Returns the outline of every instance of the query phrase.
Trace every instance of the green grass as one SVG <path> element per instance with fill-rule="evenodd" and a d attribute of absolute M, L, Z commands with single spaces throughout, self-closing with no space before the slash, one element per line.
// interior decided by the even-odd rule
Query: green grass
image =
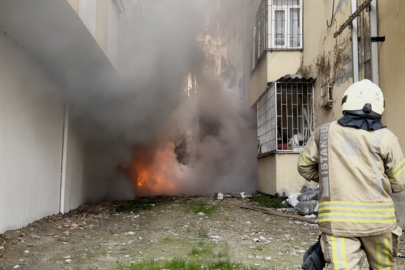
<path fill-rule="evenodd" d="M 202 228 L 199 229 L 197 234 L 199 238 L 203 239 L 207 239 L 209 238 L 208 231 Z"/>
<path fill-rule="evenodd" d="M 241 264 L 231 262 L 228 260 L 221 260 L 210 262 L 203 261 L 201 260 L 187 261 L 183 259 L 176 258 L 172 260 L 160 261 L 155 261 L 151 260 L 145 261 L 140 262 L 129 265 L 120 264 L 114 269 L 119 270 L 159 270 L 163 269 L 172 270 L 227 270 L 258 270 L 258 268 L 254 267 L 245 266 Z"/>
<path fill-rule="evenodd" d="M 189 255 L 196 256 L 204 256 L 209 257 L 207 256 L 212 256 L 214 255 L 213 248 L 214 250 L 214 246 L 212 245 L 208 245 L 200 244 L 199 247 L 193 247 Z"/>
<path fill-rule="evenodd" d="M 148 198 L 141 198 L 136 200 L 131 201 L 127 201 L 123 202 L 116 206 L 116 211 L 119 212 L 132 212 L 137 213 L 143 210 L 149 210 L 153 209 L 151 204 L 156 204 L 156 200 L 155 200 Z"/>
<path fill-rule="evenodd" d="M 197 203 L 192 203 L 188 205 L 188 210 L 187 208 L 186 212 L 191 212 L 195 214 L 204 213 L 205 216 L 211 217 L 215 211 L 216 210 L 216 206 L 208 206 L 206 203 L 202 202 L 195 202 Z"/>
<path fill-rule="evenodd" d="M 277 196 L 271 196 L 262 194 L 258 194 L 249 198 L 249 201 L 257 203 L 258 205 L 262 207 L 273 208 L 286 208 L 290 207 L 288 203 L 283 203 L 285 200 L 285 198 Z"/>

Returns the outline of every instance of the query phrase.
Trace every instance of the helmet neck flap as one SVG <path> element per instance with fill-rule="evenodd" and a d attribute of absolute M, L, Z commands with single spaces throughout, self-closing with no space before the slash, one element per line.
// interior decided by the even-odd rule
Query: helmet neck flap
<path fill-rule="evenodd" d="M 358 129 L 362 129 L 368 131 L 375 131 L 384 128 L 386 128 L 386 126 L 382 124 L 381 120 L 381 116 L 377 114 L 363 114 L 365 113 L 358 114 L 350 112 L 345 112 L 344 116 L 338 120 L 339 124 L 345 127 L 353 127 Z"/>

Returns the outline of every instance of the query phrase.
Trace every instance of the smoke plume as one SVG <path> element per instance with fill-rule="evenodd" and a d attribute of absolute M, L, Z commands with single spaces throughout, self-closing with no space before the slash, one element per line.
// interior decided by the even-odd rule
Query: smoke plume
<path fill-rule="evenodd" d="M 206 195 L 218 191 L 254 191 L 256 187 L 256 131 L 249 128 L 250 124 L 246 120 L 244 106 L 238 99 L 236 89 L 228 89 L 220 79 L 204 74 L 205 57 L 196 38 L 207 15 L 209 0 L 150 0 L 137 3 L 137 18 L 124 56 L 119 63 L 118 72 L 113 72 L 109 69 L 99 76 L 109 83 L 98 83 L 73 91 L 65 91 L 62 96 L 69 102 L 69 109 L 75 126 L 85 134 L 87 139 L 85 149 L 87 178 L 86 189 L 87 197 L 91 199 L 111 198 L 118 199 L 131 198 L 135 195 L 182 194 L 199 194 Z M 184 88 L 186 78 L 190 71 L 197 75 L 198 88 L 192 97 L 188 96 Z M 188 151 L 183 158 L 179 158 L 179 138 L 188 137 L 191 130 L 191 137 L 187 143 Z M 74 84 L 67 87 L 74 88 Z"/>

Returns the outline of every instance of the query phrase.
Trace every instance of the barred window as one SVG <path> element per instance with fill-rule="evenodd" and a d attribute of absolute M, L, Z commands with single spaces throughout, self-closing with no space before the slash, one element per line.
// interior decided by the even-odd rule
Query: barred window
<path fill-rule="evenodd" d="M 315 127 L 314 110 L 314 88 L 312 78 L 302 79 L 286 76 L 285 78 L 273 83 L 260 98 L 257 103 L 258 146 L 258 156 L 266 155 L 270 153 L 283 152 L 300 152 L 306 144 L 312 134 Z"/>

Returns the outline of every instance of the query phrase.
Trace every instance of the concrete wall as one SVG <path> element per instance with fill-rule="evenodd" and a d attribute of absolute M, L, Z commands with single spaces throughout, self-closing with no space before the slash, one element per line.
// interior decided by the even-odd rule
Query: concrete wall
<path fill-rule="evenodd" d="M 116 0 L 109 0 L 110 2 L 109 6 L 108 27 L 108 33 L 107 52 L 107 56 L 112 64 L 117 70 L 118 60 L 118 47 L 120 19 L 118 18 L 120 17 L 118 4 L 117 4 Z"/>
<path fill-rule="evenodd" d="M 265 91 L 267 87 L 267 68 L 268 66 L 267 61 L 267 57 L 264 57 L 257 65 L 253 72 L 250 83 L 249 96 L 249 106 L 253 106 L 258 100 L 260 97 Z"/>
<path fill-rule="evenodd" d="M 56 86 L 50 79 L 26 54 L 19 44 L 6 37 L 1 33 L 0 38 L 0 171 L 0 232 L 22 226 L 47 215 L 57 213 L 59 209 L 61 163 L 62 147 L 63 119 L 63 103 L 54 95 Z"/>
<path fill-rule="evenodd" d="M 309 184 L 309 182 L 302 178 L 299 174 L 297 170 L 297 160 L 300 155 L 294 154 L 274 154 L 259 158 L 258 162 L 259 164 L 259 191 L 268 194 L 275 195 L 276 193 L 287 196 L 291 193 L 299 192 L 304 184 Z M 315 186 L 315 183 L 312 183 L 312 186 Z"/>
<path fill-rule="evenodd" d="M 275 81 L 284 76 L 288 74 L 295 74 L 300 66 L 301 58 L 301 51 L 284 51 L 276 52 L 278 51 L 267 52 L 267 81 Z"/>
<path fill-rule="evenodd" d="M 84 142 L 77 129 L 74 122 L 69 120 L 67 135 L 66 160 L 66 169 L 64 205 L 63 212 L 67 212 L 78 207 L 81 204 L 87 199 L 85 196 L 85 187 L 84 189 L 85 181 L 85 159 Z"/>
<path fill-rule="evenodd" d="M 274 194 L 277 192 L 276 173 L 277 168 L 276 165 L 276 156 L 274 155 L 268 155 L 258 159 L 258 190 L 261 192 L 269 194 Z"/>
<path fill-rule="evenodd" d="M 403 151 L 405 151 L 405 129 L 403 123 L 404 110 L 403 109 L 403 103 L 405 100 L 405 93 L 404 89 L 405 83 L 405 65 L 405 54 L 403 50 L 403 45 L 405 41 L 405 29 L 402 24 L 405 20 L 405 6 L 403 1 L 399 0 L 392 0 L 388 3 L 385 1 L 378 1 L 379 17 L 379 36 L 386 36 L 386 41 L 379 44 L 378 52 L 379 54 L 379 71 L 380 87 L 382 88 L 386 102 L 386 108 L 383 118 L 383 122 L 398 138 Z M 405 193 L 393 195 L 396 206 L 396 211 L 399 218 L 401 227 L 405 229 Z"/>
<path fill-rule="evenodd" d="M 79 11 L 78 13 L 81 19 L 91 34 L 95 37 L 96 29 L 96 25 L 97 5 L 97 1 L 93 0 L 92 1 L 86 0 L 80 0 L 79 5 Z"/>
<path fill-rule="evenodd" d="M 345 90 L 353 83 L 352 49 L 351 34 L 351 30 L 346 28 L 340 36 L 334 39 L 333 35 L 336 31 L 347 19 L 351 13 L 350 0 L 340 0 L 335 2 L 335 17 L 332 25 L 329 29 L 326 24 L 327 19 L 331 23 L 332 1 L 305 1 L 304 6 L 304 33 L 304 44 L 302 64 L 298 72 L 305 76 L 311 76 L 317 78 L 315 86 L 316 119 L 318 125 L 336 120 L 342 116 L 341 109 L 341 99 Z M 329 109 L 325 109 L 321 108 L 321 87 L 328 83 L 333 85 L 333 108 Z"/>
<path fill-rule="evenodd" d="M 2 33 L 0 37 L 0 177 L 0 233 L 10 229 L 15 229 L 48 215 L 58 213 L 60 208 L 63 136 L 64 116 L 64 106 L 62 101 L 57 97 L 58 85 L 31 57 L 14 39 Z M 83 155 L 82 140 L 74 126 L 68 131 L 67 148 L 67 160 L 65 200 L 65 208 L 66 212 L 80 205 L 83 201 Z"/>
<path fill-rule="evenodd" d="M 106 0 L 94 0 L 92 1 L 97 1 L 97 8 L 96 29 L 96 33 L 95 37 L 97 42 L 102 50 L 107 56 L 108 36 L 108 24 L 109 8 L 110 2 Z"/>

